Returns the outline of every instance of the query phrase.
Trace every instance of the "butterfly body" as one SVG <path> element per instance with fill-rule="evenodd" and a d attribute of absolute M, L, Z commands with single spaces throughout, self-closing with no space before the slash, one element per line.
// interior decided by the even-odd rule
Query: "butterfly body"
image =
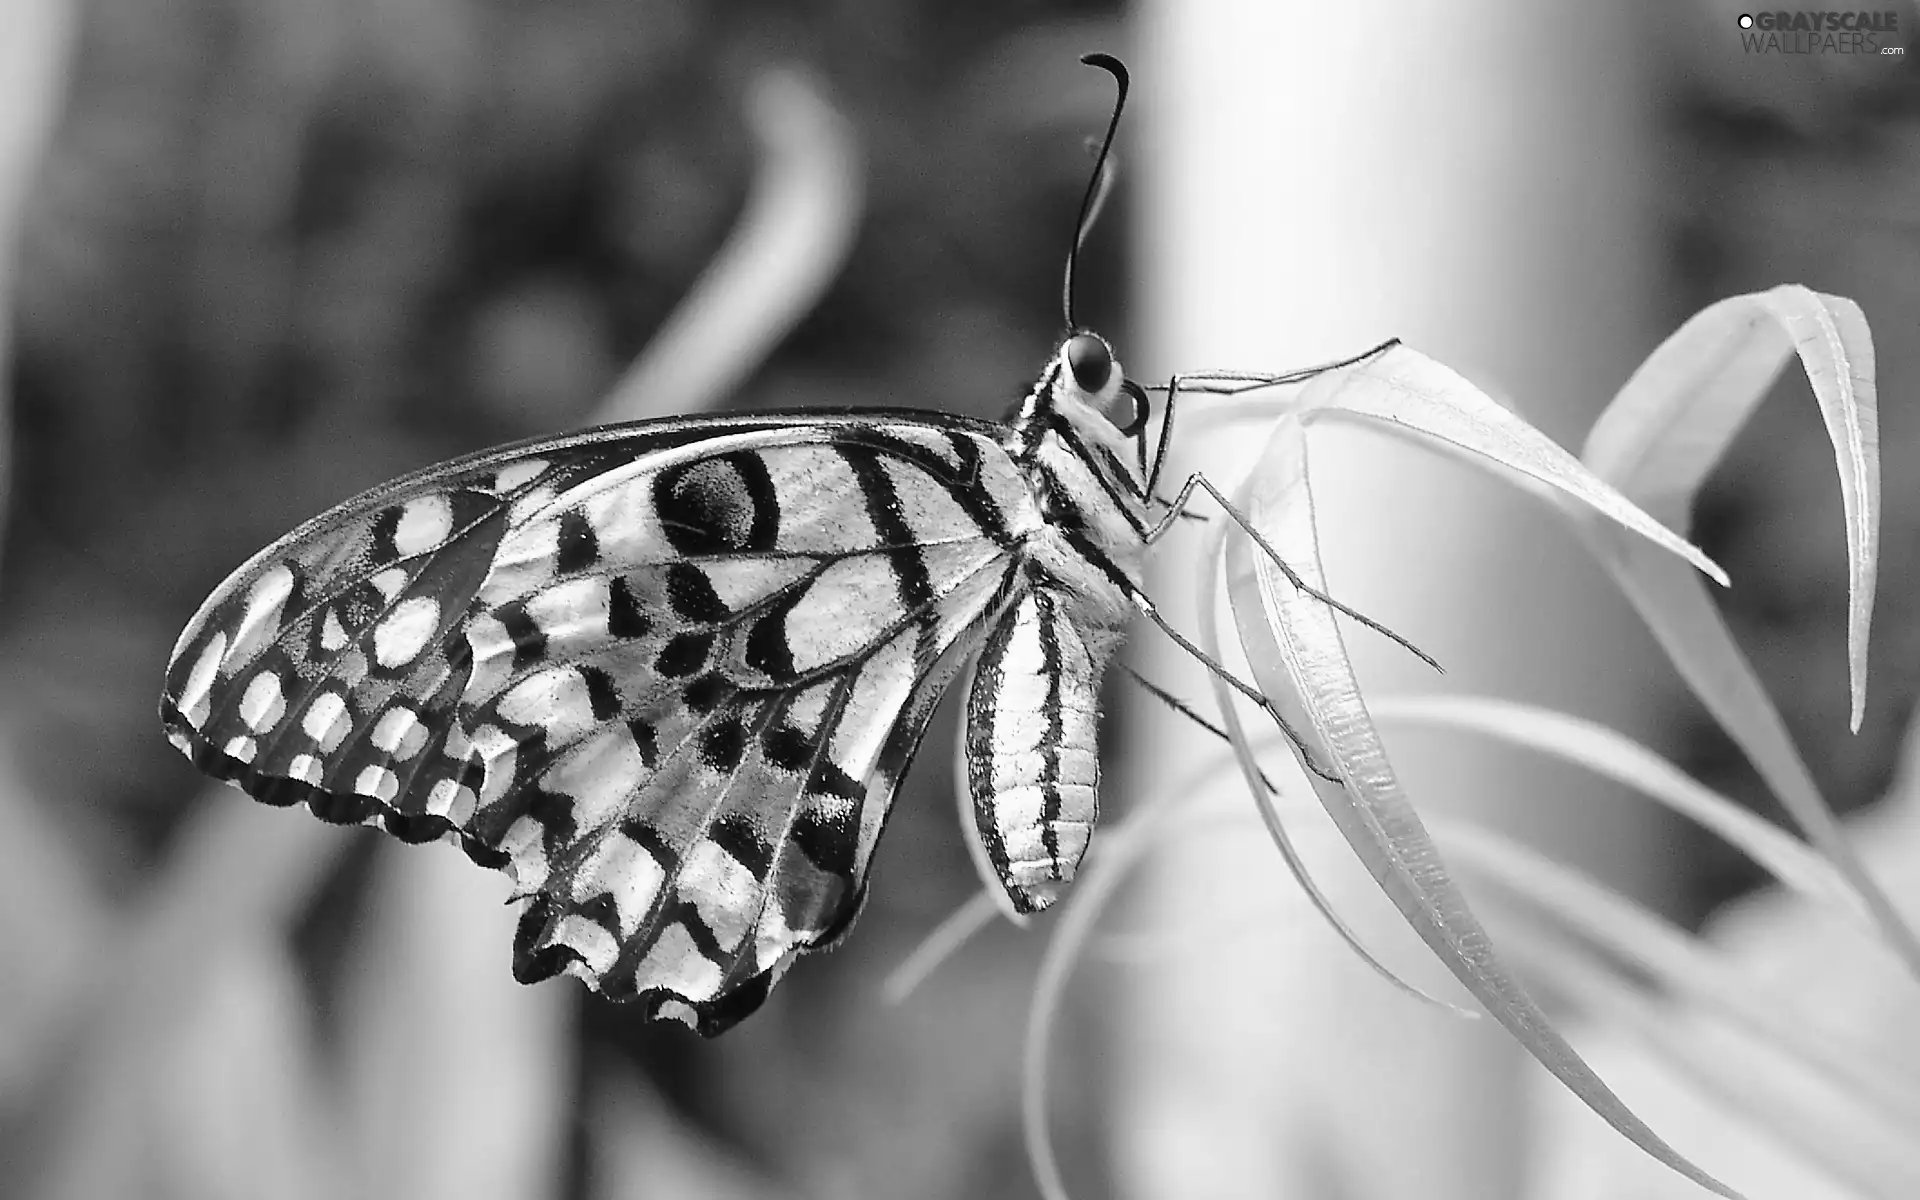
<path fill-rule="evenodd" d="M 1008 424 L 896 411 L 814 412 L 646 422 L 501 448 L 424 470 L 345 502 L 254 556 L 212 594 L 176 643 L 160 711 L 170 739 L 202 768 L 271 804 L 303 803 L 329 822 L 378 824 L 407 841 L 455 837 L 476 861 L 508 871 L 524 907 L 513 958 L 523 981 L 571 972 L 602 992 L 716 1033 L 752 1011 L 798 953 L 832 944 L 853 920 L 894 793 L 940 696 L 970 659 L 981 660 L 968 693 L 967 772 L 979 835 L 1015 909 L 1044 909 L 1071 878 L 1096 818 L 1098 683 L 1123 641 L 1147 546 L 1144 471 L 1134 469 L 1139 423 L 1109 416 L 1124 380 L 1105 343 L 1084 332 L 1069 338 Z"/>

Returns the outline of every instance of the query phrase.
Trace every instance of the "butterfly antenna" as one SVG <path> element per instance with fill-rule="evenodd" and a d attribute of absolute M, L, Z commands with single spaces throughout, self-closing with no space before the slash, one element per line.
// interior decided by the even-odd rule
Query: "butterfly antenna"
<path fill-rule="evenodd" d="M 1074 233 L 1065 265 L 1063 285 L 1063 313 L 1069 333 L 1079 328 L 1074 315 L 1075 268 L 1078 255 L 1102 207 L 1108 176 L 1107 165 L 1130 86 L 1130 76 L 1124 64 L 1115 57 L 1102 52 L 1083 55 L 1080 62 L 1107 71 L 1116 81 L 1117 91 L 1108 126 L 1103 139 L 1076 220 Z"/>

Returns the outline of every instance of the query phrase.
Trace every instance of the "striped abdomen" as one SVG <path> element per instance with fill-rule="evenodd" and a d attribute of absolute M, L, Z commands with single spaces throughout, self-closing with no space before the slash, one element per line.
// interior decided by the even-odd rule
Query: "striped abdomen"
<path fill-rule="evenodd" d="M 1018 912 L 1033 913 L 1049 907 L 1069 883 L 1088 844 L 1097 813 L 1098 758 L 1096 741 L 1098 688 L 1105 663 L 1090 655 L 1085 641 L 1066 617 L 1067 599 L 1042 585 L 1026 592 L 998 622 L 976 666 L 968 698 L 965 759 L 977 830 L 991 863 Z"/>

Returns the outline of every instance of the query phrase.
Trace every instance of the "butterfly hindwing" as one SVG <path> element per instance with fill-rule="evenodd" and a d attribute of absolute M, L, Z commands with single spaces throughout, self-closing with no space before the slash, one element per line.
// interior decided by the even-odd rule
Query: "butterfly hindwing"
<path fill-rule="evenodd" d="M 161 710 L 172 740 L 200 764 L 270 803 L 304 802 L 330 821 L 375 820 L 410 841 L 455 831 L 475 859 L 507 869 L 528 901 L 516 947 L 516 974 L 531 979 L 567 970 L 614 997 L 637 998 L 713 1033 L 747 1013 L 796 954 L 830 941 L 852 916 L 898 777 L 950 675 L 1018 584 L 1011 548 L 1038 520 L 1016 468 L 990 428 L 956 420 L 865 414 L 650 423 L 536 443 L 431 469 L 344 504 L 262 552 L 213 594 L 177 645 Z"/>
<path fill-rule="evenodd" d="M 860 906 L 869 859 L 899 780 L 956 659 L 972 648 L 965 638 L 935 663 L 916 663 L 918 629 L 903 629 L 869 655 L 805 688 L 779 693 L 738 693 L 714 707 L 632 791 L 618 820 L 561 836 L 537 818 L 521 826 L 525 834 L 542 836 L 551 849 L 534 851 L 510 836 L 510 852 L 547 865 L 543 888 L 522 921 L 515 954 L 515 973 L 525 981 L 571 971 L 611 997 L 644 1001 L 650 1012 L 681 1016 L 708 1034 L 717 1033 L 750 1012 L 795 955 L 836 941 Z M 1006 580 L 982 580 L 967 601 L 989 620 Z M 558 772 L 551 772 L 518 796 L 541 796 Z"/>

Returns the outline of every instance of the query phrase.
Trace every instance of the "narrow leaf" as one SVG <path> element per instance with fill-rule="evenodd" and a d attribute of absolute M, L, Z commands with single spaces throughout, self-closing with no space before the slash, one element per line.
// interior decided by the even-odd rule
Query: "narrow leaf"
<path fill-rule="evenodd" d="M 1386 982 L 1413 998 L 1465 1017 L 1477 1017 L 1476 1013 L 1433 996 L 1395 973 L 1372 953 L 1334 907 L 1308 871 L 1278 810 L 1280 797 L 1262 773 L 1228 687 L 1220 678 L 1209 676 L 1228 743 L 1266 829 L 1287 868 L 1314 909 L 1358 957 Z M 1330 761 L 1319 745 L 1298 692 L 1291 688 L 1266 688 L 1265 695 L 1277 724 L 1287 731 L 1303 764 L 1314 754 L 1307 772 L 1331 770 Z M 1224 522 L 1211 538 L 1202 560 L 1210 565 L 1202 581 L 1199 601 L 1201 646 L 1216 662 L 1221 660 L 1221 642 L 1218 629 L 1218 601 L 1219 569 L 1229 528 Z M 1304 427 L 1296 417 L 1285 417 L 1273 436 L 1299 439 L 1304 447 Z M 1318 579 L 1320 569 L 1316 542 L 1310 557 L 1302 558 Z M 1311 509 L 1303 517 L 1311 530 Z"/>
<path fill-rule="evenodd" d="M 1593 1073 L 1501 963 L 1397 779 L 1365 707 L 1332 610 L 1297 589 L 1248 539 L 1235 537 L 1226 542 L 1227 589 L 1255 680 L 1270 699 L 1288 698 L 1281 710 L 1302 709 L 1309 725 L 1294 732 L 1314 750 L 1300 755 L 1321 802 L 1374 879 L 1429 948 L 1534 1057 L 1608 1123 L 1651 1156 L 1720 1196 L 1738 1195 L 1669 1147 Z M 1311 587 L 1323 588 L 1302 430 L 1290 417 L 1281 422 L 1239 497 L 1260 532 Z M 1391 400 L 1411 363 L 1388 376 L 1329 391 Z M 1584 472 L 1575 465 L 1557 475 L 1580 487 Z M 1622 520 L 1646 518 L 1622 500 Z M 1330 766 L 1343 785 L 1310 772 Z M 1429 413 L 1460 411 L 1436 402 L 1425 406 Z M 1441 380 L 1414 394 L 1438 397 Z M 1535 453 L 1533 461 L 1551 464 L 1551 456 Z M 1330 763 L 1316 762 L 1323 749 Z"/>
<path fill-rule="evenodd" d="M 1873 346 L 1864 318 L 1852 302 L 1792 285 L 1721 301 L 1697 314 L 1653 352 L 1616 397 L 1590 433 L 1583 457 L 1594 470 L 1660 517 L 1684 529 L 1700 485 L 1792 354 L 1798 351 L 1834 444 L 1846 517 L 1849 563 L 1849 648 L 1852 728 L 1863 716 L 1870 617 L 1877 571 L 1879 476 Z M 1778 711 L 1706 591 L 1690 573 L 1608 528 L 1589 520 L 1582 531 L 1692 689 L 1749 759 L 1800 827 L 1861 894 L 1888 944 L 1920 976 L 1920 939 L 1867 873 L 1797 750 Z"/>
<path fill-rule="evenodd" d="M 920 943 L 881 981 L 881 995 L 888 1004 L 897 1005 L 905 1002 L 933 972 L 989 924 L 1001 911 L 1003 890 L 996 879 L 985 884 L 923 937 Z"/>
<path fill-rule="evenodd" d="M 1724 586 L 1728 578 L 1715 563 L 1598 477 L 1567 451 L 1453 371 L 1403 344 L 1349 368 L 1318 376 L 1301 391 L 1297 409 L 1305 418 L 1325 414 L 1355 418 L 1465 455 L 1474 465 L 1498 467 L 1539 484 L 1579 505 L 1564 506 L 1576 512 L 1595 512 L 1691 563 Z"/>
<path fill-rule="evenodd" d="M 1663 919 L 1641 905 L 1495 831 L 1473 823 L 1435 819 L 1435 829 L 1450 854 L 1476 874 L 1488 877 L 1552 919 L 1646 976 L 1654 991 L 1694 1018 L 1722 1023 L 1741 1030 L 1828 1080 L 1895 1128 L 1920 1128 L 1920 1092 L 1913 1081 L 1885 1067 L 1876 1047 L 1851 1039 L 1843 1040 L 1793 1015 L 1782 997 L 1765 994 L 1751 977 L 1734 968 L 1720 949 Z M 1920 1152 L 1908 1147 L 1909 1170 L 1920 1176 Z M 1587 998 L 1579 986 L 1564 986 L 1565 995 Z"/>
<path fill-rule="evenodd" d="M 708 410 L 728 398 L 816 303 L 846 263 L 863 208 L 863 169 L 857 133 L 811 76 L 792 67 L 775 67 L 753 79 L 744 110 L 759 153 L 758 166 L 746 205 L 728 240 L 596 412 L 597 421 L 630 420 Z"/>
<path fill-rule="evenodd" d="M 1700 485 L 1770 388 L 1791 352 L 1799 355 L 1834 448 L 1841 487 L 1849 563 L 1848 653 L 1851 686 L 1850 725 L 1857 732 L 1863 717 L 1872 604 L 1876 586 L 1880 493 L 1874 347 L 1863 313 L 1850 299 L 1817 293 L 1795 284 L 1726 299 L 1697 313 L 1647 358 L 1592 428 L 1582 457 L 1590 468 L 1669 525 L 1686 529 Z"/>
<path fill-rule="evenodd" d="M 1822 1196 L 1910 1197 L 1920 1188 L 1920 1164 L 1916 1164 L 1909 1125 L 1900 1124 L 1895 1114 L 1874 1110 L 1856 1091 L 1835 1085 L 1782 1054 L 1780 1045 L 1732 1026 L 1663 1005 L 1601 967 L 1596 961 L 1546 937 L 1522 941 L 1529 958 L 1572 988 L 1606 1025 L 1646 1044 L 1661 1076 L 1689 1086 L 1737 1119 L 1737 1127 L 1769 1147 L 1784 1150 L 1813 1169 L 1813 1178 L 1831 1183 L 1816 1192 Z M 1784 1186 L 1776 1176 L 1764 1175 L 1772 1187 Z M 1757 1171 L 1750 1156 L 1744 1165 L 1750 1174 Z M 1799 1196 L 1807 1193 L 1796 1190 L 1780 1194 Z M 1796 1177 L 1793 1188 L 1808 1185 Z"/>
<path fill-rule="evenodd" d="M 1192 812 L 1192 800 L 1209 794 L 1204 782 L 1225 767 L 1218 761 L 1203 764 L 1186 785 L 1170 789 L 1104 829 L 1089 850 L 1059 921 L 1055 924 L 1042 957 L 1028 1011 L 1022 1057 L 1022 1123 L 1024 1140 L 1038 1191 L 1045 1200 L 1067 1200 L 1068 1196 L 1047 1126 L 1048 1066 L 1053 1027 L 1074 965 L 1084 957 L 1097 920 L 1110 907 L 1120 885 L 1146 855 L 1166 841 L 1172 818 Z M 998 908 L 997 898 L 976 896 L 968 908 Z M 983 885 L 986 892 L 1000 892 L 998 880 Z"/>
<path fill-rule="evenodd" d="M 1693 779 L 1663 757 L 1615 731 L 1588 720 L 1530 705 L 1479 696 L 1392 696 L 1373 706 L 1375 721 L 1475 732 L 1577 764 L 1636 790 L 1711 831 L 1742 851 L 1785 885 L 1816 903 L 1838 910 L 1871 936 L 1877 928 L 1859 895 L 1823 856 L 1766 820 Z"/>
<path fill-rule="evenodd" d="M 345 1106 L 364 1154 L 365 1194 L 423 1200 L 535 1200 L 557 1195 L 569 1124 L 569 1013 L 577 999 L 561 987 L 523 987 L 499 968 L 500 947 L 510 941 L 516 913 L 505 905 L 507 882 L 491 872 L 480 872 L 446 847 L 381 846 L 373 902 L 376 914 L 347 965 L 338 1016 L 344 1059 L 340 1070 Z"/>

